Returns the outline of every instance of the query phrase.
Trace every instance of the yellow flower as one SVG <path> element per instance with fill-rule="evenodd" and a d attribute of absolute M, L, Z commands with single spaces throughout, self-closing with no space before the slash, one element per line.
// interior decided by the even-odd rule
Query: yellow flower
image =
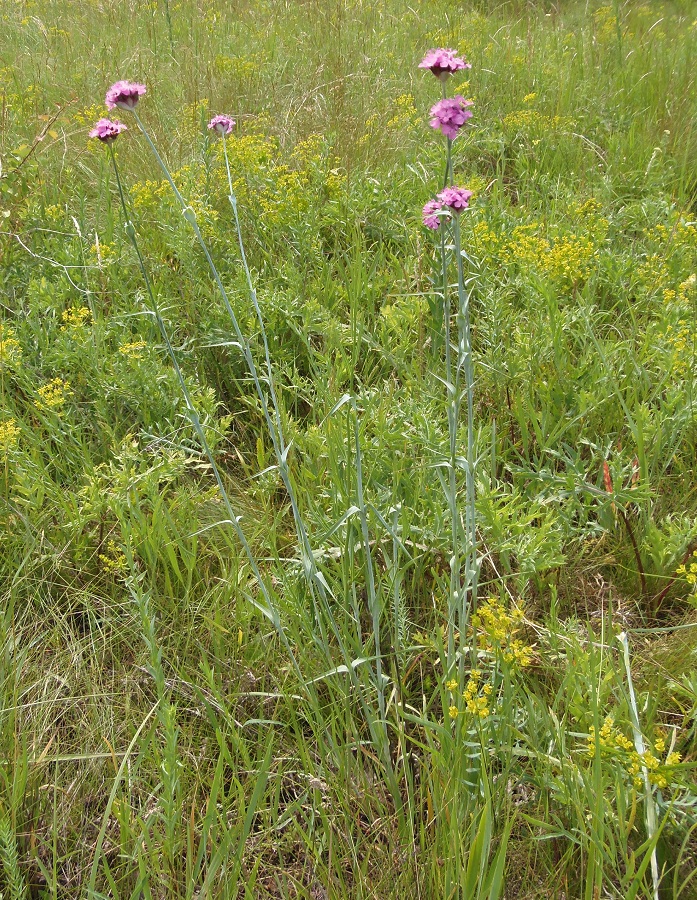
<path fill-rule="evenodd" d="M 672 752 L 667 755 L 666 761 L 666 765 L 671 766 L 678 765 L 681 761 L 681 754 L 678 752 Z"/>
<path fill-rule="evenodd" d="M 67 309 L 63 312 L 61 317 L 64 325 L 60 327 L 64 330 L 70 327 L 75 328 L 79 328 L 88 322 L 91 314 L 89 309 L 85 307 Z"/>
<path fill-rule="evenodd" d="M 446 689 L 451 692 L 454 692 L 458 687 L 458 681 L 455 679 L 451 679 L 445 683 Z"/>
<path fill-rule="evenodd" d="M 119 347 L 119 353 L 131 359 L 138 359 L 142 358 L 142 351 L 147 345 L 145 341 L 141 340 L 124 344 Z"/>
<path fill-rule="evenodd" d="M 620 732 L 618 732 L 615 737 L 615 741 L 620 748 L 627 751 L 631 751 L 633 747 L 633 743 L 630 739 Z"/>
<path fill-rule="evenodd" d="M 57 411 L 61 409 L 65 403 L 66 399 L 73 393 L 70 387 L 70 383 L 59 378 L 55 378 L 38 389 L 40 399 L 36 405 L 41 409 L 53 409 Z"/>
<path fill-rule="evenodd" d="M 666 788 L 668 783 L 666 777 L 661 774 L 655 774 L 651 773 L 649 777 L 650 782 L 660 788 Z"/>
<path fill-rule="evenodd" d="M 520 667 L 528 666 L 532 660 L 532 649 L 515 637 L 525 613 L 520 605 L 509 611 L 495 598 L 490 598 L 481 604 L 477 612 L 472 618 L 472 626 L 477 632 L 477 643 L 481 649 L 499 654 L 505 662 Z"/>
<path fill-rule="evenodd" d="M 643 755 L 643 762 L 647 769 L 651 770 L 655 770 L 660 766 L 660 761 L 655 757 L 651 751 L 646 751 Z"/>
<path fill-rule="evenodd" d="M 16 447 L 20 433 L 15 420 L 11 418 L 4 421 L 0 422 L 0 455 L 6 456 L 8 452 Z"/>
<path fill-rule="evenodd" d="M 630 758 L 630 763 L 627 768 L 627 772 L 632 776 L 636 776 L 640 773 L 641 767 L 639 755 L 634 752 Z"/>
<path fill-rule="evenodd" d="M 110 539 L 107 543 L 107 553 L 99 554 L 99 559 L 105 572 L 116 576 L 123 575 L 127 568 L 127 561 L 125 555 L 120 550 L 113 540 Z"/>
<path fill-rule="evenodd" d="M 22 351 L 21 347 L 16 338 L 14 329 L 0 324 L 0 368 L 6 367 L 11 368 L 17 367 L 21 361 Z"/>
<path fill-rule="evenodd" d="M 448 711 L 450 719 L 455 719 L 458 717 L 459 711 L 457 707 L 453 705 L 454 706 L 450 706 Z"/>
<path fill-rule="evenodd" d="M 463 696 L 464 700 L 469 700 L 473 697 L 477 695 L 478 689 L 478 684 L 476 679 L 470 678 L 466 686 Z"/>

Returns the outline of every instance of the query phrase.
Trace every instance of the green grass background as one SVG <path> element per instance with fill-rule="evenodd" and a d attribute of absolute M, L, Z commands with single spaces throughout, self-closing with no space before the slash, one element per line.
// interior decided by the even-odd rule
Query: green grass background
<path fill-rule="evenodd" d="M 695 757 L 697 706 L 695 595 L 689 569 L 697 545 L 696 448 L 697 170 L 696 3 L 446 3 L 441 0 L 129 3 L 6 0 L 0 7 L 0 519 L 0 892 L 6 898 L 409 897 L 554 898 L 655 897 L 649 862 L 655 845 L 664 898 L 697 896 Z M 526 613 L 501 639 L 531 646 L 530 665 L 515 668 L 492 649 L 481 660 L 493 697 L 490 716 L 450 723 L 441 648 L 447 607 L 450 523 L 437 469 L 449 442 L 437 314 L 438 248 L 419 215 L 442 179 L 443 147 L 427 120 L 441 87 L 417 62 L 433 46 L 455 46 L 473 65 L 454 87 L 475 101 L 472 125 L 454 144 L 455 180 L 476 194 L 461 223 L 471 282 L 476 381 L 477 521 L 483 559 L 481 596 Z M 87 139 L 109 85 L 121 77 L 147 84 L 140 113 L 195 211 L 245 332 L 258 353 L 262 344 L 239 262 L 220 147 L 204 127 L 212 114 L 231 113 L 238 123 L 228 145 L 245 242 L 267 330 L 293 478 L 318 563 L 330 589 L 337 635 L 319 628 L 301 574 L 292 519 L 254 389 L 200 251 L 133 120 L 115 145 L 138 236 L 185 378 L 287 635 L 287 647 L 254 605 L 260 589 L 230 527 L 152 317 L 104 148 Z M 366 585 L 368 560 L 375 569 L 387 682 L 386 725 L 376 724 L 372 633 Z M 656 762 L 649 800 L 617 735 L 633 740 L 630 684 L 636 689 L 640 729 Z M 370 554 L 352 510 L 357 503 L 356 433 L 361 451 Z M 342 640 L 356 663 L 354 678 L 340 670 Z M 652 843 L 645 820 L 651 806 L 660 826 Z M 629 635 L 630 675 L 616 634 Z M 345 393 L 357 402 L 333 411 Z M 387 734 L 387 759 L 375 741 Z"/>

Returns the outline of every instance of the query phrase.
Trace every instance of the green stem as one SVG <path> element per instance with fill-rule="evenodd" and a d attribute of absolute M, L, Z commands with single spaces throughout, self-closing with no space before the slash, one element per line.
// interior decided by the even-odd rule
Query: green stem
<path fill-rule="evenodd" d="M 267 607 L 260 607 L 266 616 L 272 621 L 288 652 L 302 684 L 304 684 L 300 671 L 287 639 L 271 597 L 262 576 L 253 553 L 240 524 L 240 518 L 233 509 L 212 451 L 206 437 L 172 345 L 164 322 L 161 316 L 156 296 L 138 243 L 135 229 L 130 219 L 113 145 L 109 148 L 118 187 L 118 191 L 125 220 L 125 231 L 136 253 L 148 296 L 152 307 L 151 311 L 157 324 L 177 377 L 194 430 L 208 459 L 224 504 L 229 522 L 233 527 L 247 557 Z"/>
<path fill-rule="evenodd" d="M 164 0 L 165 13 L 168 30 L 168 34 L 170 46 L 171 54 L 174 58 L 175 53 L 174 46 L 173 31 L 172 26 L 171 13 L 169 4 L 169 0 Z"/>
<path fill-rule="evenodd" d="M 187 204 L 175 184 L 168 169 L 134 108 L 133 114 L 140 129 L 150 146 L 183 211 L 185 218 L 190 224 L 201 247 L 230 319 L 238 342 L 253 380 L 273 445 L 280 476 L 289 497 L 297 531 L 304 573 L 313 594 L 316 589 L 326 605 L 327 601 L 325 589 L 319 577 L 308 536 L 300 513 L 287 462 L 288 449 L 283 438 L 279 412 L 274 389 L 265 331 L 262 324 L 268 371 L 268 382 L 275 414 L 272 418 L 250 346 L 242 331 L 214 262 L 199 228 L 194 211 Z M 252 286 L 255 309 L 259 320 L 262 320 L 255 293 Z M 251 281 L 245 255 L 244 264 L 250 286 Z"/>
<path fill-rule="evenodd" d="M 623 648 L 623 655 L 629 693 L 631 718 L 636 752 L 641 759 L 644 755 L 645 747 L 641 729 L 631 670 L 627 633 L 623 632 L 617 637 Z M 656 831 L 656 808 L 647 767 L 643 763 L 642 768 L 646 800 L 646 818 L 647 834 L 650 842 L 652 840 Z M 651 856 L 651 868 L 654 893 L 654 900 L 659 900 L 659 875 L 657 855 L 654 845 Z"/>
<path fill-rule="evenodd" d="M 477 552 L 476 527 L 475 484 L 474 471 L 475 467 L 474 426 L 474 373 L 471 338 L 470 312 L 470 295 L 465 285 L 459 214 L 454 214 L 454 227 L 455 251 L 457 261 L 458 291 L 458 358 L 457 362 L 458 374 L 456 378 L 457 392 L 459 397 L 459 372 L 464 372 L 467 410 L 466 500 L 465 505 L 465 530 L 467 546 L 465 579 L 469 589 L 469 601 L 463 596 L 460 611 L 460 629 L 461 647 L 464 648 L 467 626 L 470 614 L 476 611 L 479 568 Z"/>
<path fill-rule="evenodd" d="M 452 356 L 450 290 L 449 292 L 446 238 L 446 223 L 443 219 L 440 226 L 441 232 L 441 254 L 443 269 L 443 318 L 445 363 L 449 444 L 447 497 L 451 521 L 452 554 L 450 560 L 450 590 L 448 616 L 448 636 L 447 659 L 449 672 L 455 660 L 455 650 L 454 637 L 460 587 L 460 519 L 457 504 L 457 433 L 459 413 L 459 406 L 456 383 L 457 371 L 453 377 Z"/>
<path fill-rule="evenodd" d="M 362 457 L 360 441 L 358 408 L 354 397 L 352 405 L 354 411 L 355 433 L 355 448 L 357 496 L 366 564 L 368 600 L 372 617 L 376 662 L 376 681 L 380 719 L 385 727 L 385 705 L 380 634 L 380 627 L 381 611 L 377 596 L 370 544 L 369 532 L 363 485 Z M 387 741 L 387 734 L 385 729 L 383 751 L 383 755 L 389 755 L 389 745 Z"/>
<path fill-rule="evenodd" d="M 241 259 L 251 301 L 254 308 L 263 342 L 268 383 L 275 415 L 280 447 L 284 450 L 284 441 L 280 417 L 279 408 L 276 397 L 273 375 L 267 336 L 263 318 L 258 302 L 256 291 L 253 284 L 242 237 L 236 196 L 233 188 L 227 148 L 227 138 L 223 135 L 223 147 L 229 191 L 228 199 L 232 207 Z"/>
<path fill-rule="evenodd" d="M 305 579 L 311 594 L 316 622 L 320 630 L 320 645 L 330 659 L 330 644 L 320 611 L 326 616 L 354 687 L 358 687 L 357 676 L 349 653 L 333 612 L 326 583 L 317 566 L 309 539 L 299 509 L 287 462 L 288 447 L 284 444 L 280 424 L 280 416 L 272 386 L 272 378 L 269 376 L 269 389 L 275 409 L 275 422 L 271 416 L 265 393 L 261 384 L 249 343 L 243 334 L 229 300 L 222 281 L 199 228 L 194 211 L 188 206 L 175 184 L 163 160 L 138 115 L 137 111 L 132 109 L 135 119 L 182 208 L 185 218 L 191 225 L 203 252 L 233 325 L 234 330 L 257 391 L 276 456 L 279 473 L 288 494 L 294 518 Z M 373 734 L 378 746 L 387 747 L 387 755 L 384 760 L 392 782 L 396 785 L 389 755 L 389 745 L 383 738 L 387 734 L 383 708 L 381 712 L 380 734 Z M 269 374 L 271 368 L 262 321 Z M 251 281 L 245 255 L 244 262 L 249 286 Z M 261 312 L 255 302 L 256 314 L 261 322 Z M 393 792 L 397 801 L 398 795 L 395 786 Z M 378 691 L 383 690 L 380 682 Z M 251 287 L 256 302 L 256 294 Z M 366 708 L 366 718 L 370 719 Z M 227 169 L 229 177 L 229 163 Z"/>

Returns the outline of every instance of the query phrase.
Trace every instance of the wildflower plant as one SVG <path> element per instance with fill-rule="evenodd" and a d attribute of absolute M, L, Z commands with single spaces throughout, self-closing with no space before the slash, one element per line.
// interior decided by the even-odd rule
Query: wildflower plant
<path fill-rule="evenodd" d="M 601 19 L 581 4 L 563 4 L 552 19 L 512 3 L 446 17 L 440 4 L 421 4 L 418 17 L 353 1 L 309 18 L 302 4 L 258 3 L 241 19 L 231 4 L 180 4 L 176 61 L 169 57 L 162 3 L 134 5 L 124 46 L 116 17 L 89 15 L 98 0 L 78 0 L 69 35 L 61 5 L 35 1 L 2 12 L 12 66 L 0 67 L 5 117 L 0 134 L 0 244 L 3 261 L 0 357 L 0 522 L 2 526 L 3 782 L 0 791 L 0 883 L 8 894 L 135 897 L 152 890 L 166 897 L 266 896 L 267 891 L 500 900 L 501 896 L 654 897 L 651 855 L 657 841 L 660 896 L 693 896 L 696 678 L 693 669 L 696 558 L 694 357 L 697 300 L 692 67 L 697 26 L 685 19 L 685 4 L 660 3 L 640 25 L 638 4 L 616 5 L 626 50 L 615 59 Z M 110 93 L 111 110 L 67 97 L 57 122 L 56 85 L 73 79 L 77 95 L 117 44 L 119 56 L 147 60 L 148 89 L 123 81 Z M 459 227 L 473 325 L 476 458 L 468 459 L 455 231 Z M 475 610 L 467 574 L 467 464 L 476 465 L 476 560 L 483 560 Z M 622 660 L 611 630 L 632 629 L 640 753 Z M 237 338 L 189 217 L 195 218 L 246 341 Z M 406 86 L 402 59 L 426 35 L 422 85 Z M 227 507 L 191 421 L 195 413 L 229 496 Z M 133 115 L 144 121 L 186 208 L 155 161 Z M 266 589 L 299 666 L 296 670 L 267 612 Z M 299 539 L 285 474 L 312 548 Z M 470 100 L 474 88 L 487 96 L 486 126 Z M 246 352 L 250 352 L 274 432 L 268 427 Z M 45 42 L 53 63 L 37 69 L 33 49 Z M 38 394 L 59 375 L 75 394 L 53 390 Z M 121 208 L 111 151 L 119 167 L 127 213 Z M 234 529 L 236 517 L 253 555 L 247 558 Z M 204 64 L 211 102 L 198 93 Z M 465 54 L 478 62 L 471 88 Z M 132 235 L 146 260 L 144 281 Z"/>
<path fill-rule="evenodd" d="M 440 466 L 445 473 L 442 477 L 450 511 L 452 548 L 448 616 L 447 669 L 451 670 L 456 660 L 455 633 L 460 635 L 460 668 L 464 667 L 465 644 L 470 614 L 477 608 L 478 563 L 475 514 L 474 379 L 470 319 L 470 296 L 464 272 L 460 216 L 469 207 L 472 191 L 454 184 L 452 143 L 472 117 L 471 102 L 460 95 L 446 97 L 446 81 L 449 76 L 470 66 L 448 49 L 429 51 L 419 66 L 428 69 L 442 81 L 443 98 L 431 108 L 431 126 L 446 137 L 444 184 L 442 190 L 423 209 L 424 226 L 440 233 L 442 280 L 442 315 L 449 443 L 449 456 Z M 451 335 L 451 313 L 449 263 L 449 248 L 454 252 L 457 276 L 456 336 Z M 461 406 L 464 398 L 467 411 L 467 446 L 464 456 L 458 449 L 458 430 Z M 466 483 L 465 518 L 462 522 L 458 501 L 458 474 L 464 470 Z M 452 238 L 452 247 L 447 246 L 448 237 Z"/>
<path fill-rule="evenodd" d="M 474 896 L 470 870 L 479 835 L 467 836 L 474 822 L 480 830 L 486 827 L 487 806 L 481 807 L 482 792 L 488 797 L 492 789 L 487 759 L 489 744 L 509 744 L 509 713 L 513 706 L 510 674 L 515 663 L 526 664 L 530 656 L 521 642 L 511 636 L 518 622 L 489 603 L 477 618 L 479 570 L 475 500 L 474 379 L 470 316 L 470 293 L 464 265 L 469 256 L 463 251 L 461 217 L 468 209 L 474 192 L 455 183 L 452 146 L 472 117 L 471 102 L 459 94 L 446 96 L 446 83 L 452 74 L 470 66 L 448 50 L 432 51 L 420 63 L 442 81 L 442 98 L 431 109 L 430 126 L 445 137 L 443 188 L 423 208 L 423 224 L 440 237 L 442 337 L 445 373 L 441 380 L 446 390 L 448 433 L 448 453 L 437 466 L 448 505 L 451 533 L 447 626 L 438 659 L 448 680 L 440 694 L 444 710 L 442 745 L 436 756 L 449 781 L 458 786 L 454 794 L 445 789 L 438 800 L 450 825 L 443 830 L 452 848 L 444 876 L 445 896 Z M 453 312 L 450 268 L 455 260 L 457 301 Z M 460 420 L 463 407 L 466 411 L 466 447 L 460 447 Z M 485 636 L 489 628 L 489 645 L 480 648 L 479 631 Z M 461 478 L 465 479 L 464 518 L 461 511 Z M 504 753 L 500 754 L 496 765 L 509 766 Z M 495 714 L 501 698 L 503 715 Z M 459 60 L 447 68 L 447 60 Z M 499 851 L 505 855 L 505 839 Z M 497 858 L 491 860 L 492 872 Z"/>
<path fill-rule="evenodd" d="M 124 110 L 133 111 L 141 96 L 146 93 L 146 89 L 145 85 L 137 83 L 132 83 L 124 80 L 120 80 L 111 86 L 106 93 L 105 102 L 108 109 L 111 110 L 117 107 Z M 100 127 L 105 128 L 104 123 L 106 120 L 101 119 L 96 125 L 94 130 L 98 131 Z M 116 129 L 116 133 L 124 128 L 118 129 L 119 123 L 110 123 L 110 131 Z M 101 140 L 105 139 L 96 134 Z"/>
<path fill-rule="evenodd" d="M 694 550 L 686 561 L 680 564 L 676 570 L 676 575 L 686 583 L 689 587 L 691 592 L 690 597 L 690 601 L 693 605 L 697 605 L 697 550 Z"/>
<path fill-rule="evenodd" d="M 428 51 L 419 66 L 419 68 L 427 69 L 444 83 L 452 75 L 458 72 L 471 68 L 471 64 L 467 62 L 464 58 L 457 55 L 456 51 L 448 48 L 438 48 Z"/>
<path fill-rule="evenodd" d="M 37 389 L 38 398 L 37 403 L 38 408 L 42 410 L 52 410 L 58 412 L 62 409 L 68 399 L 73 393 L 69 382 L 64 380 L 58 376 Z"/>
<path fill-rule="evenodd" d="M 0 459 L 6 459 L 9 453 L 17 447 L 20 435 L 20 430 L 15 420 L 10 418 L 0 421 Z"/>
<path fill-rule="evenodd" d="M 165 324 L 160 311 L 158 302 L 138 243 L 136 231 L 130 217 L 115 153 L 114 141 L 108 141 L 107 144 L 114 170 L 125 224 L 125 232 L 136 253 L 151 305 L 150 314 L 154 317 L 175 371 L 194 430 L 208 458 L 228 515 L 228 520 L 233 526 L 248 557 L 266 604 L 260 607 L 283 637 L 281 625 L 270 594 L 258 568 L 257 563 L 241 527 L 239 519 L 233 509 L 208 441 L 180 367 Z M 119 82 L 107 91 L 107 105 L 115 105 L 129 103 L 124 107 L 134 112 L 138 98 L 146 92 L 143 85 L 131 85 L 127 82 Z M 132 356 L 132 347 L 128 347 L 124 355 Z"/>
<path fill-rule="evenodd" d="M 22 347 L 16 335 L 16 331 L 10 327 L 0 323 L 0 372 L 7 370 L 15 370 L 20 366 L 22 357 Z"/>
<path fill-rule="evenodd" d="M 532 660 L 533 650 L 517 636 L 525 617 L 522 605 L 516 605 L 510 612 L 497 598 L 488 598 L 471 617 L 472 640 L 477 646 L 479 653 L 493 658 L 514 668 L 523 668 L 529 665 Z"/>
<path fill-rule="evenodd" d="M 119 134 L 128 129 L 124 124 L 117 120 L 111 120 L 107 118 L 101 118 L 89 132 L 89 137 L 97 139 L 103 143 L 111 143 L 115 141 Z"/>
<path fill-rule="evenodd" d="M 450 140 L 454 140 L 458 135 L 459 131 L 472 116 L 473 114 L 469 108 L 473 102 L 459 95 L 451 98 L 444 98 L 431 108 L 431 127 L 439 131 Z"/>
<path fill-rule="evenodd" d="M 227 149 L 226 140 L 236 123 L 229 115 L 218 115 L 209 122 L 208 128 L 222 138 L 230 202 L 234 216 L 241 261 L 247 283 L 249 298 L 256 316 L 264 348 L 264 373 L 259 372 L 251 345 L 233 309 L 221 277 L 198 223 L 196 210 L 184 198 L 137 112 L 136 105 L 146 91 L 145 86 L 120 80 L 107 91 L 106 100 L 108 108 L 120 107 L 132 113 L 201 248 L 232 325 L 235 339 L 234 343 L 241 351 L 254 385 L 276 458 L 276 468 L 289 498 L 298 541 L 301 568 L 312 600 L 314 622 L 318 630 L 314 637 L 332 662 L 330 632 L 342 656 L 341 670 L 348 672 L 355 687 L 359 685 L 354 655 L 350 652 L 331 606 L 331 599 L 326 580 L 318 567 L 299 505 L 288 461 L 290 445 L 286 443 L 265 326 L 245 253 Z M 249 560 L 264 599 L 264 604 L 255 603 L 273 623 L 297 674 L 308 691 L 268 588 L 263 579 L 256 559 L 233 509 L 209 444 L 187 388 L 165 326 L 130 217 L 118 168 L 112 140 L 105 140 L 112 160 L 124 216 L 126 233 L 136 252 L 154 316 L 177 375 L 193 427 L 208 458 L 231 523 Z M 379 752 L 394 797 L 398 799 L 398 790 L 393 773 L 387 733 L 385 689 L 380 638 L 381 608 L 378 599 L 371 556 L 366 503 L 363 492 L 362 462 L 358 426 L 358 407 L 355 400 L 347 395 L 337 404 L 336 411 L 349 401 L 354 417 L 357 506 L 366 554 L 366 574 L 368 601 L 372 617 L 375 667 L 371 688 L 377 697 L 377 716 L 366 701 L 362 702 L 363 711 Z M 361 641 L 360 631 L 356 639 L 357 648 Z"/>

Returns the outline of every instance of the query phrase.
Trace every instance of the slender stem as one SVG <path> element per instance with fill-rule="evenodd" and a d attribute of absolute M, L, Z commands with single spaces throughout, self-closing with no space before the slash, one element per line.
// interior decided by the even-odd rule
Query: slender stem
<path fill-rule="evenodd" d="M 372 619 L 376 661 L 376 675 L 378 702 L 381 722 L 385 725 L 385 705 L 380 634 L 380 627 L 381 611 L 377 596 L 370 544 L 368 522 L 363 487 L 362 457 L 360 439 L 358 413 L 358 408 L 354 398 L 352 405 L 354 412 L 356 473 L 357 496 L 366 564 L 367 582 L 367 591 Z M 385 730 L 383 752 L 389 754 L 389 745 L 386 739 L 387 735 Z"/>
<path fill-rule="evenodd" d="M 442 219 L 440 226 L 441 248 L 443 305 L 442 310 L 443 320 L 444 336 L 445 370 L 446 380 L 449 385 L 453 384 L 452 369 L 452 350 L 450 338 L 450 304 L 448 274 L 448 267 L 445 219 Z"/>
<path fill-rule="evenodd" d="M 262 314 L 258 303 L 256 291 L 253 284 L 244 246 L 241 230 L 236 196 L 233 188 L 227 148 L 227 138 L 223 135 L 223 147 L 229 191 L 228 199 L 233 211 L 241 260 L 246 278 L 251 301 L 255 311 L 259 325 L 263 343 L 269 390 L 271 395 L 272 405 L 275 415 L 279 444 L 283 452 L 285 448 L 280 415 L 279 406 L 276 396 L 267 335 Z"/>
<path fill-rule="evenodd" d="M 324 586 L 318 576 L 316 565 L 307 533 L 298 506 L 287 463 L 287 449 L 283 439 L 278 406 L 270 375 L 270 361 L 263 323 L 253 287 L 251 288 L 257 315 L 262 324 L 269 377 L 269 387 L 275 414 L 272 418 L 250 346 L 242 331 L 214 262 L 201 233 L 193 210 L 188 206 L 175 184 L 166 166 L 134 108 L 133 112 L 140 129 L 150 146 L 177 199 L 182 207 L 185 217 L 192 227 L 203 252 L 233 325 L 236 336 L 254 383 L 273 445 L 280 475 L 289 497 L 298 535 L 304 572 L 312 591 L 314 584 L 326 602 Z M 245 267 L 251 287 L 251 279 L 245 257 Z"/>
<path fill-rule="evenodd" d="M 648 596 L 648 590 L 645 572 L 639 548 L 631 522 L 624 509 L 620 505 L 619 510 L 632 545 L 634 553 L 641 585 L 642 593 L 645 598 Z M 652 611 L 655 616 L 656 609 L 653 604 Z"/>
<path fill-rule="evenodd" d="M 461 646 L 464 646 L 469 615 L 477 609 L 478 565 L 476 531 L 475 482 L 474 475 L 475 462 L 474 433 L 474 378 L 469 307 L 470 295 L 465 286 L 463 259 L 461 247 L 461 229 L 459 215 L 455 214 L 454 219 L 455 252 L 457 259 L 458 295 L 458 374 L 461 369 L 464 373 L 467 409 L 467 441 L 465 527 L 467 545 L 466 578 L 470 594 L 468 603 L 464 597 L 461 607 L 460 630 Z M 459 376 L 457 380 L 459 390 Z"/>
<path fill-rule="evenodd" d="M 454 184 L 452 152 L 452 141 L 450 138 L 446 138 L 446 161 L 443 182 L 443 189 Z"/>
<path fill-rule="evenodd" d="M 125 231 L 136 253 L 152 309 L 152 313 L 156 321 L 178 379 L 193 428 L 209 461 L 229 519 L 248 558 L 254 575 L 266 603 L 265 613 L 273 623 L 288 652 L 303 685 L 303 680 L 270 595 L 257 564 L 255 557 L 240 525 L 240 518 L 233 509 L 223 482 L 212 451 L 206 437 L 172 345 L 164 322 L 160 313 L 156 296 L 138 243 L 135 229 L 130 219 L 113 145 L 110 152 L 116 178 L 120 200 L 125 220 Z"/>
<path fill-rule="evenodd" d="M 174 46 L 173 31 L 172 26 L 171 13 L 169 4 L 169 0 L 164 0 L 165 13 L 168 29 L 168 34 L 170 46 L 171 54 L 174 58 L 175 53 Z"/>
<path fill-rule="evenodd" d="M 457 438 L 460 402 L 459 387 L 459 341 L 458 345 L 458 359 L 453 378 L 450 326 L 450 305 L 447 260 L 445 238 L 445 220 L 441 224 L 441 252 L 443 267 L 443 286 L 444 294 L 443 309 L 445 348 L 445 361 L 448 398 L 447 412 L 449 436 L 448 494 L 451 522 L 452 553 L 450 561 L 450 593 L 447 659 L 449 670 L 455 661 L 454 635 L 456 621 L 460 630 L 460 646 L 464 642 L 463 619 L 461 613 L 463 598 L 460 551 L 461 539 L 461 521 L 457 501 Z M 443 188 L 454 184 L 452 152 L 452 140 L 446 137 L 446 162 Z M 442 98 L 446 98 L 446 83 L 442 80 Z"/>
<path fill-rule="evenodd" d="M 449 435 L 448 484 L 447 494 L 451 523 L 452 551 L 450 561 L 450 592 L 448 618 L 448 640 L 447 657 L 449 670 L 453 664 L 455 655 L 454 635 L 460 586 L 460 517 L 457 505 L 457 432 L 459 405 L 456 384 L 457 371 L 453 377 L 451 333 L 451 313 L 446 240 L 446 225 L 444 219 L 441 223 L 441 253 L 443 269 L 443 315 L 448 431 Z"/>
<path fill-rule="evenodd" d="M 304 575 L 312 598 L 316 622 L 321 632 L 321 646 L 330 656 L 330 645 L 318 606 L 322 608 L 344 660 L 353 685 L 357 687 L 357 676 L 349 653 L 333 612 L 324 577 L 318 570 L 310 542 L 298 505 L 287 462 L 288 448 L 284 443 L 280 426 L 280 417 L 271 378 L 269 378 L 269 389 L 274 407 L 276 422 L 272 418 L 249 344 L 243 333 L 230 303 L 222 281 L 199 228 L 194 211 L 188 206 L 175 184 L 163 160 L 138 115 L 137 111 L 133 108 L 134 117 L 156 158 L 200 244 L 233 326 L 238 341 L 256 388 L 273 445 L 281 478 L 288 494 L 295 523 Z M 381 734 L 375 736 L 378 743 L 387 749 L 384 762 L 394 782 L 388 743 L 383 739 L 387 734 L 383 703 L 381 711 Z M 255 302 L 255 310 L 262 325 L 269 373 L 271 368 L 260 309 Z M 256 297 L 244 256 L 246 271 L 255 301 Z M 229 176 L 229 166 L 226 155 L 227 172 Z M 399 798 L 395 788 L 395 801 Z M 231 200 L 234 210 L 237 203 Z M 383 689 L 380 678 L 379 691 Z M 370 719 L 366 708 L 366 718 Z"/>
<path fill-rule="evenodd" d="M 628 641 L 626 633 L 622 632 L 618 637 L 623 649 L 623 655 L 629 690 L 631 718 L 636 752 L 640 758 L 644 756 L 645 748 L 639 718 L 631 670 Z M 649 841 L 653 840 L 656 830 L 656 809 L 647 766 L 642 765 L 646 798 L 646 822 Z M 654 891 L 654 900 L 659 900 L 659 875 L 657 855 L 655 845 L 651 855 L 651 868 Z"/>
<path fill-rule="evenodd" d="M 692 431 L 693 449 L 695 441 L 695 406 L 693 398 L 693 391 L 695 367 L 695 359 L 697 355 L 697 285 L 692 284 L 690 291 L 692 302 L 692 350 L 690 366 L 688 371 L 687 382 L 688 402 L 692 426 Z"/>

